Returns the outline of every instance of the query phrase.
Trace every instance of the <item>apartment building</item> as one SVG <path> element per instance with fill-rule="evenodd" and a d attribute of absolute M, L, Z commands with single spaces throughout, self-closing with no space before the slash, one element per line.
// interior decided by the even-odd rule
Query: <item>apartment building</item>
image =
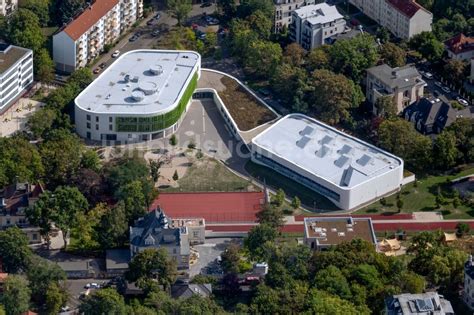
<path fill-rule="evenodd" d="M 413 65 L 407 65 L 402 67 L 392 68 L 385 64 L 384 64 L 367 69 L 366 95 L 367 99 L 373 107 L 373 113 L 378 114 L 375 105 L 378 97 L 389 96 L 393 97 L 397 107 L 397 113 L 401 112 L 408 106 L 422 97 L 424 93 L 424 87 L 426 84 L 421 75 Z"/>
<path fill-rule="evenodd" d="M 320 4 L 304 6 L 292 12 L 292 21 L 289 28 L 291 40 L 301 45 L 304 49 L 309 50 L 324 44 L 330 44 L 329 39 L 343 32 L 346 26 L 346 22 L 335 6 L 328 5 L 327 3 L 322 3 Z"/>
<path fill-rule="evenodd" d="M 0 114 L 6 111 L 25 91 L 33 82 L 33 54 L 32 50 L 12 45 L 4 44 L 0 43 Z"/>
<path fill-rule="evenodd" d="M 7 16 L 11 15 L 18 7 L 18 0 L 0 0 L 0 15 Z"/>
<path fill-rule="evenodd" d="M 97 0 L 90 5 L 72 21 L 59 30 L 53 37 L 53 57 L 57 71 L 70 73 L 79 68 L 86 66 L 88 62 L 96 58 L 100 52 L 104 50 L 105 45 L 114 43 L 125 30 L 131 27 L 136 20 L 142 16 L 143 6 L 142 0 Z"/>
<path fill-rule="evenodd" d="M 413 0 L 349 0 L 349 2 L 360 10 L 366 15 L 375 21 L 380 25 L 386 28 L 394 35 L 399 38 L 406 39 L 410 39 L 411 37 L 424 31 L 431 31 L 431 26 L 433 18 L 433 14 Z"/>
<path fill-rule="evenodd" d="M 306 5 L 310 5 L 315 4 L 315 0 L 274 0 L 275 13 L 274 18 L 274 28 L 275 32 L 281 32 L 284 27 L 289 27 L 292 21 L 292 13 L 293 11 L 302 7 Z"/>

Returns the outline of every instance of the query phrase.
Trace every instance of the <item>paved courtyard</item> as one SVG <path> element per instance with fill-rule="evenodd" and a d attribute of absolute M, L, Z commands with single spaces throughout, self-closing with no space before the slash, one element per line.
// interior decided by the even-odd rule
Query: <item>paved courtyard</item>
<path fill-rule="evenodd" d="M 231 242 L 236 241 L 230 238 L 216 238 L 212 239 L 206 239 L 206 243 L 200 245 L 194 246 L 194 250 L 195 248 L 199 254 L 199 258 L 196 264 L 191 267 L 189 273 L 191 278 L 198 274 L 209 275 L 220 275 L 219 270 L 221 270 L 217 263 L 217 259 L 224 251 Z"/>
<path fill-rule="evenodd" d="M 25 130 L 28 119 L 33 113 L 41 107 L 42 103 L 31 99 L 25 98 L 20 98 L 18 102 L 13 105 L 4 113 L 0 117 L 0 137 L 4 137 L 9 136 L 13 134 L 18 131 Z"/>

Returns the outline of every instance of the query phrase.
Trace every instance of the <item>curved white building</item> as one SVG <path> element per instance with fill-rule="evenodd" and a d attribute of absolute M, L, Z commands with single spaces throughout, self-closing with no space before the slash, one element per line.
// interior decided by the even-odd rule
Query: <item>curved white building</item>
<path fill-rule="evenodd" d="M 328 198 L 337 206 L 345 210 L 351 210 L 370 203 L 383 196 L 396 191 L 400 188 L 403 178 L 403 160 L 385 151 L 302 114 L 290 114 L 280 120 L 252 140 L 251 147 L 253 162 L 269 167 Z"/>
<path fill-rule="evenodd" d="M 76 131 L 81 137 L 97 141 L 118 141 L 127 143 L 162 138 L 176 131 L 184 113 L 189 105 L 200 75 L 201 58 L 198 53 L 191 51 L 146 50 L 135 50 L 123 54 L 93 82 L 79 94 L 75 101 L 75 117 Z"/>

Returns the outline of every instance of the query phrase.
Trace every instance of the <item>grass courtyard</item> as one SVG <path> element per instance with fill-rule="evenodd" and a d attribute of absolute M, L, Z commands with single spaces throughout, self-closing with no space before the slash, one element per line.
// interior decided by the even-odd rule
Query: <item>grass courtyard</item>
<path fill-rule="evenodd" d="M 429 176 L 418 180 L 416 184 L 411 183 L 403 187 L 401 191 L 401 198 L 403 201 L 402 213 L 409 213 L 419 211 L 440 211 L 443 215 L 445 219 L 469 219 L 474 218 L 474 209 L 461 203 L 458 207 L 454 207 L 453 202 L 454 195 L 446 182 L 464 176 L 474 174 L 474 166 L 456 174 L 440 176 Z M 374 203 L 354 213 L 357 214 L 389 214 L 398 212 L 396 205 L 396 194 L 386 198 L 386 204 L 382 205 L 380 201 Z M 438 208 L 436 205 L 436 197 L 440 190 L 446 202 Z"/>

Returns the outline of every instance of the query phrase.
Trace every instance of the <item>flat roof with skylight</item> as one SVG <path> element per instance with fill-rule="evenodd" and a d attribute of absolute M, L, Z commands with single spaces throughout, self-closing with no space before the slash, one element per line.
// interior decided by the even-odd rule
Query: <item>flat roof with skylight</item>
<path fill-rule="evenodd" d="M 270 155 L 274 155 L 298 167 L 343 189 L 349 189 L 385 173 L 389 172 L 403 164 L 402 160 L 391 154 L 318 121 L 300 114 L 290 114 L 253 139 L 252 143 L 257 153 L 261 147 Z"/>
<path fill-rule="evenodd" d="M 187 51 L 145 50 L 135 50 L 123 54 L 76 98 L 76 105 L 82 109 L 93 113 L 110 114 L 136 114 L 143 115 L 164 113 L 171 110 L 177 106 L 181 92 L 185 89 L 191 80 L 196 68 L 200 66 L 200 56 L 197 52 Z"/>

